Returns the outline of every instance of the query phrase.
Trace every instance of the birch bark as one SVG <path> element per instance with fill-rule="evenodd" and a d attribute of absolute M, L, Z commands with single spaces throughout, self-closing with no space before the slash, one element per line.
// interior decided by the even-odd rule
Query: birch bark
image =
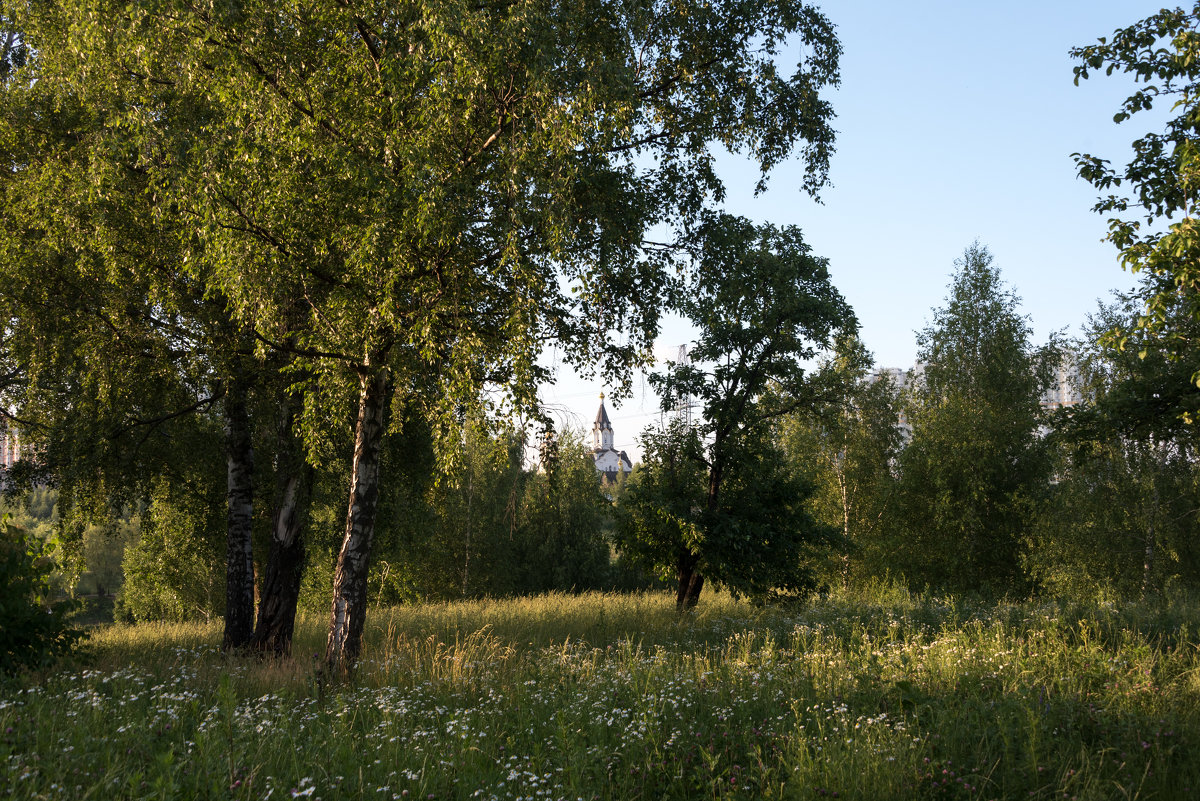
<path fill-rule="evenodd" d="M 352 468 L 350 495 L 344 537 L 335 570 L 330 628 L 327 641 L 326 662 L 332 672 L 343 672 L 352 668 L 359 655 L 366 610 L 367 581 L 379 491 L 379 457 L 389 393 L 388 373 L 382 368 L 376 367 L 365 372 L 360 381 L 360 393 Z"/>
<path fill-rule="evenodd" d="M 305 461 L 303 450 L 294 430 L 295 420 L 298 412 L 296 400 L 290 399 L 282 403 L 277 439 L 276 488 L 275 510 L 272 521 L 270 548 L 261 589 L 257 623 L 251 644 L 257 650 L 283 655 L 290 653 L 298 598 L 305 556 L 304 530 L 307 518 L 312 484 L 312 468 Z"/>

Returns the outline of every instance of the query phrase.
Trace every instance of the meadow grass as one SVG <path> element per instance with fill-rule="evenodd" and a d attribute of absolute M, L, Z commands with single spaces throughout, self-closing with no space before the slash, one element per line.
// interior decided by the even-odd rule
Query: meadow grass
<path fill-rule="evenodd" d="M 790 609 L 759 609 L 709 593 L 694 614 L 680 618 L 667 595 L 589 594 L 371 609 L 363 659 L 353 681 L 331 685 L 319 678 L 325 619 L 301 617 L 292 659 L 264 661 L 220 653 L 220 624 L 105 626 L 94 630 L 81 661 L 0 684 L 0 798 L 254 799 L 304 797 L 331 799 L 989 798 L 1178 799 L 1200 796 L 1200 664 L 1195 627 L 1200 606 L 1187 598 L 1140 604 L 969 604 L 891 591 L 864 597 L 832 597 Z"/>

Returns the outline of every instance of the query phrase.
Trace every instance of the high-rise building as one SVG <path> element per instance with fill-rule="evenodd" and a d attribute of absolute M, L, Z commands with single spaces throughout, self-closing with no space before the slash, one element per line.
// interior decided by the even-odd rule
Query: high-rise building
<path fill-rule="evenodd" d="M 0 468 L 8 469 L 22 457 L 22 451 L 18 429 L 0 421 Z"/>
<path fill-rule="evenodd" d="M 1067 351 L 1056 369 L 1054 381 L 1050 387 L 1043 392 L 1040 401 L 1042 408 L 1047 411 L 1075 405 L 1083 401 L 1080 386 L 1078 362 L 1074 353 Z M 871 375 L 869 380 L 876 381 L 886 376 L 890 379 L 897 392 L 904 390 L 911 382 L 920 380 L 925 370 L 925 363 L 918 362 L 909 370 L 887 367 L 879 368 Z M 902 408 L 897 423 L 904 436 L 906 443 L 911 437 L 911 426 Z M 1041 431 L 1044 435 L 1049 429 L 1042 427 Z"/>
<path fill-rule="evenodd" d="M 1054 384 L 1042 394 L 1041 405 L 1047 411 L 1076 405 L 1083 400 L 1080 388 L 1081 381 L 1079 373 L 1078 362 L 1074 353 L 1067 351 L 1056 369 Z"/>
<path fill-rule="evenodd" d="M 22 458 L 29 458 L 33 455 L 31 448 L 21 442 L 20 431 L 3 420 L 0 420 L 0 492 L 5 491 L 7 482 L 7 471 Z"/>

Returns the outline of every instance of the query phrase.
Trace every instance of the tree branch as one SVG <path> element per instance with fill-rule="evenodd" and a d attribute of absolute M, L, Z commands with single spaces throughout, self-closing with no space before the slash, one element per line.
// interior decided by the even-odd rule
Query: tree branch
<path fill-rule="evenodd" d="M 287 353 L 314 358 L 326 358 L 341 361 L 354 366 L 361 366 L 362 359 L 342 354 L 278 343 L 268 338 L 256 329 L 254 333 L 255 338 L 280 353 Z"/>
<path fill-rule="evenodd" d="M 133 418 L 132 423 L 112 430 L 109 435 L 109 439 L 114 439 L 123 434 L 127 433 L 144 426 L 154 426 L 196 411 L 221 399 L 225 391 L 221 390 L 186 407 L 158 417 L 149 419 Z M 139 441 L 138 448 L 144 442 L 146 437 Z"/>

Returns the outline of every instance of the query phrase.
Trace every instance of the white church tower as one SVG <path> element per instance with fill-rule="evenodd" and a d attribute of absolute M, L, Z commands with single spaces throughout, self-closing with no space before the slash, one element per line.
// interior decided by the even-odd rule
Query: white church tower
<path fill-rule="evenodd" d="M 615 482 L 621 473 L 627 474 L 632 471 L 632 463 L 625 452 L 615 450 L 613 429 L 604 404 L 604 396 L 601 392 L 600 405 L 593 428 L 593 456 L 597 471 L 610 482 Z"/>

